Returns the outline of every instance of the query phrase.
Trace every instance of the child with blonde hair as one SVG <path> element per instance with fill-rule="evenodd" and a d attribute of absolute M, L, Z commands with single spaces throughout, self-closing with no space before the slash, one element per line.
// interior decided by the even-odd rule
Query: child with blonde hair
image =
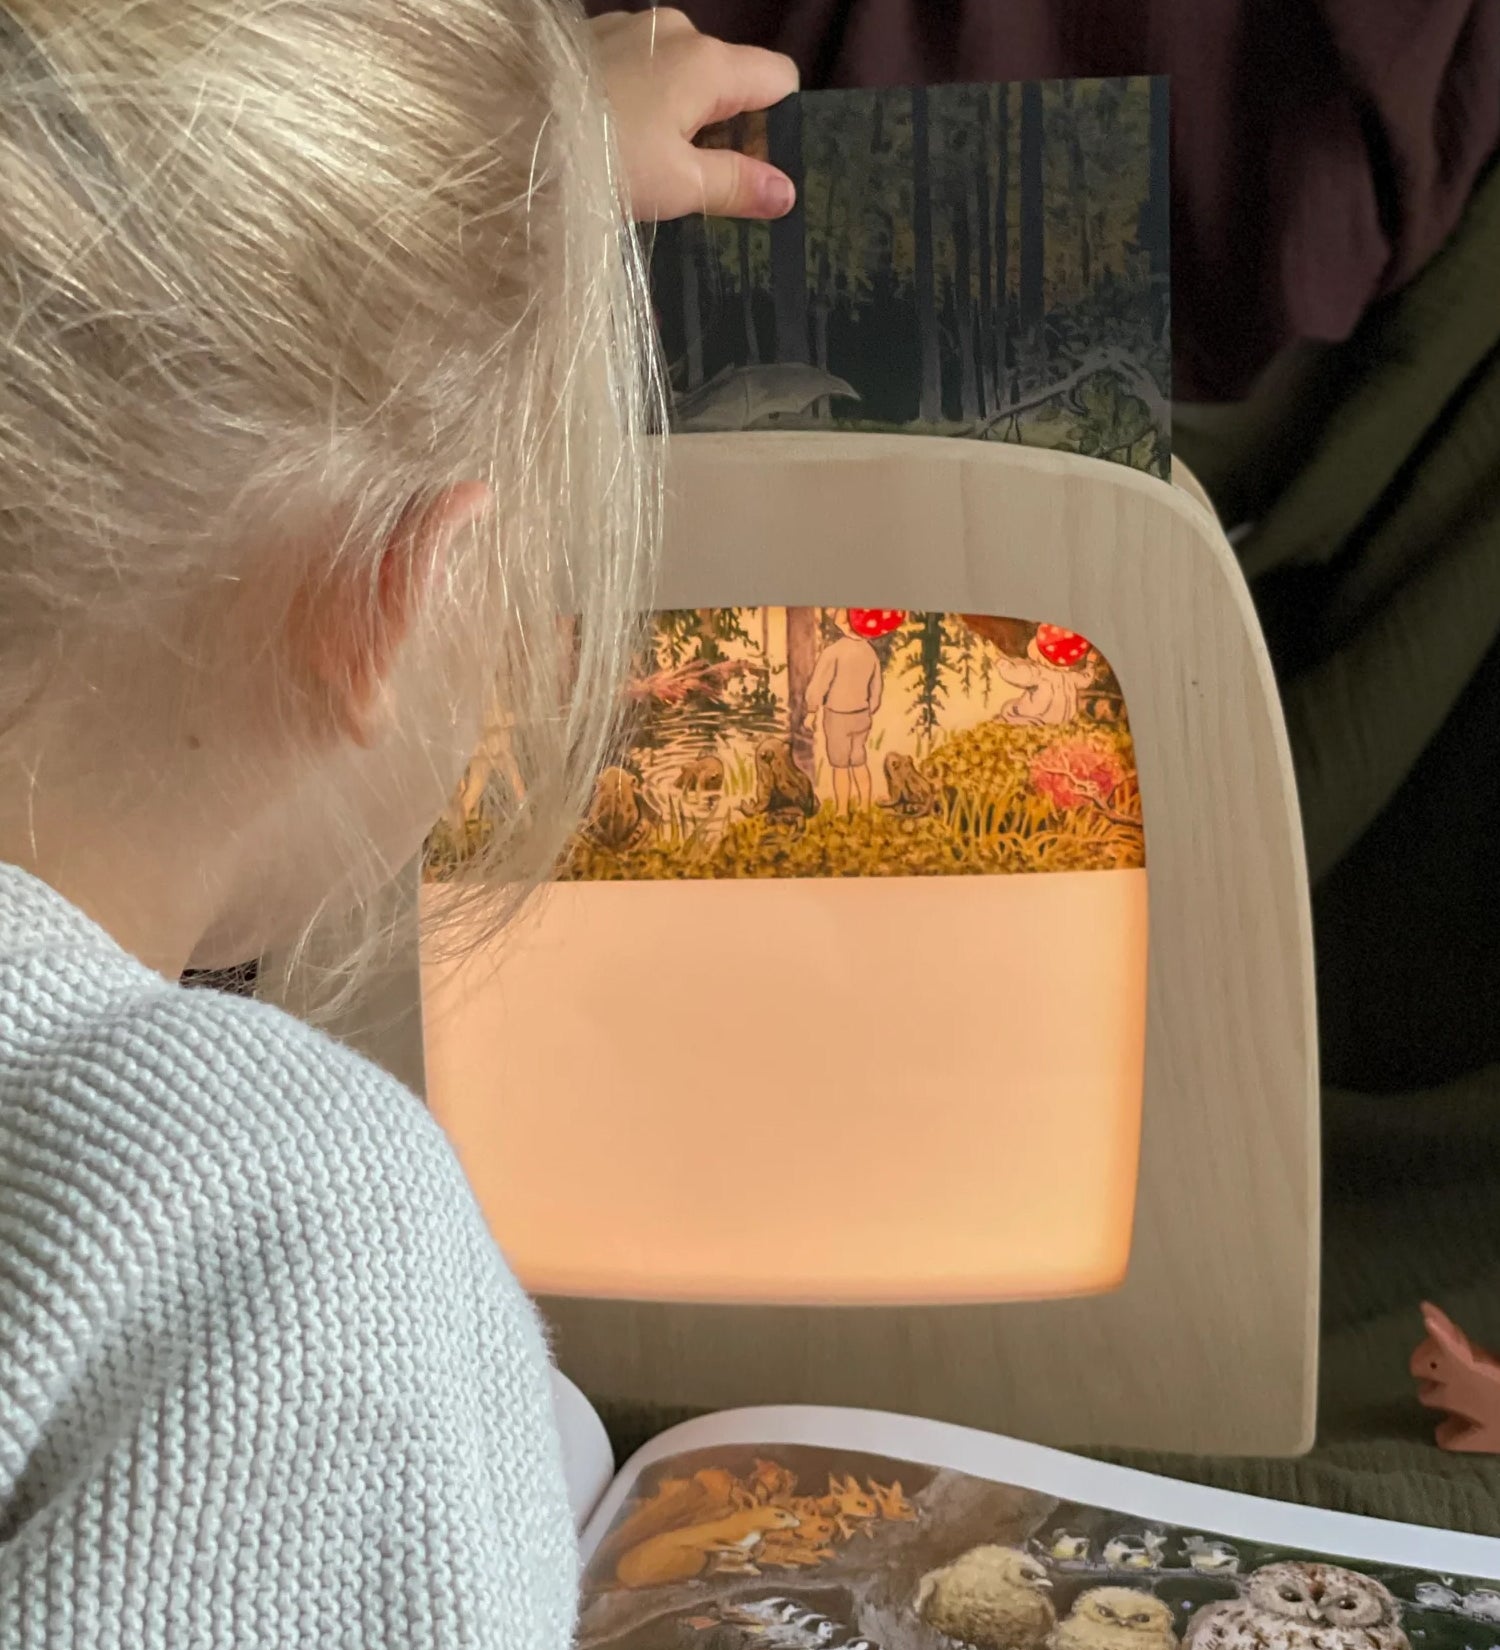
<path fill-rule="evenodd" d="M 627 219 L 709 210 L 768 218 L 790 207 L 790 184 L 759 161 L 692 145 L 703 124 L 777 101 L 796 84 L 787 60 L 706 40 L 670 11 L 585 25 L 562 0 L 0 0 L 0 1641 L 7 1649 L 520 1646 L 564 1650 L 573 1627 L 574 1555 L 539 1322 L 496 1251 L 450 1152 L 413 1095 L 341 1047 L 266 1005 L 180 987 L 179 976 L 291 945 L 320 915 L 371 907 L 441 813 L 491 704 L 503 710 L 509 784 L 485 870 L 499 910 L 548 870 L 610 745 L 619 678 L 651 574 L 655 387 L 641 268 Z"/>

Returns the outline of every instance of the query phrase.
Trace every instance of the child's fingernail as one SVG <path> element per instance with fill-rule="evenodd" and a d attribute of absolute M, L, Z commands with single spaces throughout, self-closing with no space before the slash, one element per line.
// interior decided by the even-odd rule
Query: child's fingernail
<path fill-rule="evenodd" d="M 791 180 L 780 174 L 775 174 L 767 179 L 763 187 L 762 196 L 766 210 L 772 216 L 781 217 L 790 211 L 795 204 L 796 192 Z"/>

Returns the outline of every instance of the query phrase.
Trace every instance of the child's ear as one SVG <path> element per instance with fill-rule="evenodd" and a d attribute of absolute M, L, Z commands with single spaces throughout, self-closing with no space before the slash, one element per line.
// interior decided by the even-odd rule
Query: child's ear
<path fill-rule="evenodd" d="M 484 484 L 474 483 L 452 487 L 425 504 L 409 506 L 372 563 L 365 558 L 300 593 L 297 605 L 304 663 L 339 734 L 366 748 L 376 739 L 380 698 L 399 651 L 423 606 L 452 538 L 488 510 L 492 498 Z"/>

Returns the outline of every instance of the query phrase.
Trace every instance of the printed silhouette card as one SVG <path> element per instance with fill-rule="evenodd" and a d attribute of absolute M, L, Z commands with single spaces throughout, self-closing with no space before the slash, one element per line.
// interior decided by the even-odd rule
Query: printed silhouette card
<path fill-rule="evenodd" d="M 799 185 L 798 206 L 773 225 L 689 217 L 656 230 L 651 263 L 656 310 L 670 375 L 673 427 L 686 432 L 776 428 L 912 431 L 1033 444 L 1124 462 L 1165 478 L 1170 462 L 1170 317 L 1167 81 L 1146 78 L 804 93 L 706 136 L 771 159 Z"/>

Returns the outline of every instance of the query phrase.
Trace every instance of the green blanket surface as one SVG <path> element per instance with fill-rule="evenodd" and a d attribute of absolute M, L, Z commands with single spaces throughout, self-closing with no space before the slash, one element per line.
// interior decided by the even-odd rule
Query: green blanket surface
<path fill-rule="evenodd" d="M 1325 1093 L 1325 1212 L 1322 1389 L 1318 1448 L 1298 1462 L 1124 1456 L 1132 1464 L 1241 1491 L 1500 1536 L 1500 1459 L 1449 1456 L 1432 1445 L 1432 1419 L 1417 1406 L 1406 1363 L 1421 1333 L 1418 1302 L 1433 1298 L 1477 1338 L 1500 1348 L 1500 297 L 1500 171 L 1491 171 L 1452 242 L 1409 289 L 1370 314 L 1354 339 L 1279 380 L 1231 416 L 1179 429 L 1178 449 L 1210 489 L 1227 524 L 1256 523 L 1240 547 L 1281 681 L 1301 793 L 1315 901 Z M 681 1415 L 638 1409 L 605 1415 L 621 1456 Z"/>

